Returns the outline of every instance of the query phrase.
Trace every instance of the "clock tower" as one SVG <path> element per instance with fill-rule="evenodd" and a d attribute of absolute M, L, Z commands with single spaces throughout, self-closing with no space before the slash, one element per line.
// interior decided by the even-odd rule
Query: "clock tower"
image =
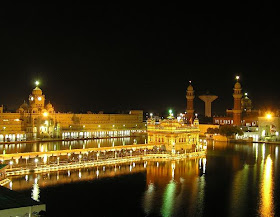
<path fill-rule="evenodd" d="M 38 87 L 38 83 L 36 83 L 37 86 L 32 90 L 32 94 L 29 95 L 29 103 L 31 108 L 32 108 L 34 114 L 36 112 L 34 111 L 40 112 L 43 108 L 44 110 L 45 104 L 45 95 L 42 94 L 42 90 Z"/>

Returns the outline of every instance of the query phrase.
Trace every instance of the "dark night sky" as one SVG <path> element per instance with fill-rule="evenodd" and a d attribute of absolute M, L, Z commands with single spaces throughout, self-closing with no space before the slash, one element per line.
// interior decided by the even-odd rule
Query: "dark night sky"
<path fill-rule="evenodd" d="M 202 13 L 192 13 L 191 7 L 187 9 L 179 5 L 116 5 L 31 5 L 21 7 L 1 7 L 0 62 L 1 79 L 0 92 L 0 103 L 5 105 L 8 110 L 16 109 L 29 94 L 34 87 L 34 81 L 38 78 L 41 82 L 40 86 L 47 99 L 51 101 L 57 111 L 85 112 L 89 110 L 93 111 L 116 112 L 140 109 L 149 112 L 164 112 L 171 108 L 178 112 L 183 112 L 186 104 L 185 93 L 189 80 L 191 80 L 197 95 L 208 91 L 220 96 L 213 104 L 213 113 L 222 113 L 228 108 L 232 107 L 232 91 L 235 75 L 240 74 L 243 91 L 247 91 L 256 108 L 279 105 L 280 92 L 278 75 L 279 71 L 279 19 L 272 14 L 242 12 L 220 14 Z M 204 104 L 196 97 L 195 106 L 196 112 L 203 113 Z"/>

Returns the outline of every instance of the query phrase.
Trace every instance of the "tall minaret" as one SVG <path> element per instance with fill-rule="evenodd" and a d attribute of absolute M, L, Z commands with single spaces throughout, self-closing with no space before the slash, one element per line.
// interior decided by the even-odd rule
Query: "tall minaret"
<path fill-rule="evenodd" d="M 188 121 L 192 122 L 194 113 L 194 109 L 193 102 L 195 96 L 194 95 L 194 91 L 190 80 L 190 83 L 188 87 L 186 93 L 187 103 L 186 114 L 187 112 L 186 116 Z"/>
<path fill-rule="evenodd" d="M 241 85 L 238 80 L 239 80 L 239 76 L 236 76 L 236 78 L 237 82 L 235 84 L 233 89 L 234 91 L 233 96 L 234 100 L 233 117 L 233 125 L 238 126 L 242 125 L 241 124 L 241 112 L 242 114 L 241 106 L 242 90 Z"/>

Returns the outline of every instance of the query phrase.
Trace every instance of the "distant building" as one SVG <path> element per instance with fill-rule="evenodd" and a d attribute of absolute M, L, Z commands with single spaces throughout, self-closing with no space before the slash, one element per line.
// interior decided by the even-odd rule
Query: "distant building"
<path fill-rule="evenodd" d="M 28 103 L 24 101 L 24 102 L 15 113 L 11 113 L 3 112 L 3 107 L 0 107 L 0 141 L 12 141 L 29 140 L 41 138 L 83 138 L 107 136 L 118 136 L 127 135 L 132 132 L 144 130 L 145 128 L 145 123 L 143 123 L 143 111 L 139 110 L 133 110 L 128 113 L 130 114 L 102 114 L 104 113 L 94 114 L 89 113 L 84 114 L 62 113 L 56 112 L 51 102 L 45 103 L 45 96 L 37 85 L 32 91 L 32 92 L 29 96 Z"/>
<path fill-rule="evenodd" d="M 225 125 L 232 125 L 239 126 L 254 127 L 258 126 L 258 119 L 259 111 L 257 110 L 253 110 L 252 107 L 252 103 L 251 99 L 249 99 L 247 94 L 246 92 L 243 96 L 242 92 L 242 88 L 237 78 L 237 81 L 234 86 L 233 91 L 234 104 L 233 109 L 227 109 L 226 111 L 226 115 L 224 116 L 214 116 L 213 118 L 213 122 L 214 124 Z"/>
<path fill-rule="evenodd" d="M 280 139 L 279 135 L 280 129 L 280 119 L 279 114 L 270 112 L 271 113 L 262 114 L 258 119 L 259 127 L 258 125 L 259 138 L 264 141 L 279 141 Z"/>

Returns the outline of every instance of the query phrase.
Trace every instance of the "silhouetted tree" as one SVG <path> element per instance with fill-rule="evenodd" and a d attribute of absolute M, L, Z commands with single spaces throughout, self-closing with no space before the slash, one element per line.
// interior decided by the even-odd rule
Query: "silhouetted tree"
<path fill-rule="evenodd" d="M 219 131 L 220 135 L 223 135 L 227 137 L 233 136 L 237 134 L 239 135 L 243 135 L 243 132 L 239 127 L 230 125 L 222 125 L 224 126 L 220 126 Z"/>
<path fill-rule="evenodd" d="M 219 128 L 208 128 L 206 133 L 209 134 L 219 134 Z"/>

